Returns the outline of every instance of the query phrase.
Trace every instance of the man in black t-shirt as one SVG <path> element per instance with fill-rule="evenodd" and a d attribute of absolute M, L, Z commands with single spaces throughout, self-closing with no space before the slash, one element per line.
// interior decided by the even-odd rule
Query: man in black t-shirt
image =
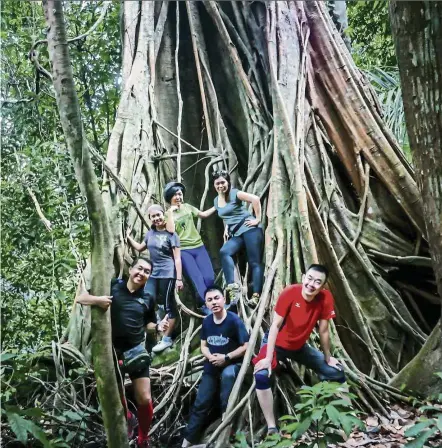
<path fill-rule="evenodd" d="M 144 343 L 146 330 L 153 331 L 160 329 L 156 322 L 156 317 L 154 307 L 154 300 L 148 295 L 144 293 L 144 287 L 152 269 L 152 263 L 148 258 L 140 258 L 134 260 L 129 270 L 129 277 L 127 281 L 120 279 L 113 279 L 111 283 L 111 296 L 94 296 L 88 293 L 81 294 L 77 299 L 78 303 L 85 305 L 98 306 L 106 310 L 111 306 L 112 340 L 118 358 L 121 359 L 122 353 Z M 142 369 L 129 374 L 133 384 L 138 413 L 139 422 L 137 443 L 138 447 L 146 448 L 150 446 L 148 435 L 153 415 L 153 411 L 149 373 L 149 365 Z M 123 390 L 124 385 L 120 383 L 121 391 L 121 400 L 126 412 L 128 423 L 128 436 L 132 438 L 136 423 L 136 419 L 128 409 Z M 160 326 L 168 326 L 165 321 Z M 124 370 L 122 376 L 124 380 Z"/>
<path fill-rule="evenodd" d="M 213 404 L 216 392 L 220 389 L 221 410 L 223 414 L 227 407 L 229 397 L 239 371 L 243 356 L 247 349 L 249 336 L 244 324 L 236 314 L 224 309 L 225 301 L 222 290 L 216 286 L 207 288 L 205 295 L 205 302 L 207 307 L 212 313 L 203 320 L 201 335 L 201 351 L 206 358 L 203 374 L 193 409 L 185 433 L 185 438 L 181 447 L 187 447 L 197 442 L 200 430 Z"/>

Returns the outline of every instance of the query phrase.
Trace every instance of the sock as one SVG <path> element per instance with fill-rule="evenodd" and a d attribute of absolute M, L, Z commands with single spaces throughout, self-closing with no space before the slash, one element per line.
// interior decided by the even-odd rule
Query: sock
<path fill-rule="evenodd" d="M 138 441 L 139 443 L 150 438 L 148 436 L 153 417 L 153 405 L 151 400 L 147 405 L 140 405 L 137 407 L 138 411 L 138 419 L 139 423 L 138 430 Z"/>

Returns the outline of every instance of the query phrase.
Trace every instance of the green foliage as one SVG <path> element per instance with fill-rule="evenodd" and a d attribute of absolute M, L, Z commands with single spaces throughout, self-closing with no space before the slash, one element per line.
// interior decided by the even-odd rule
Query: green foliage
<path fill-rule="evenodd" d="M 69 313 L 76 291 L 78 269 L 84 266 L 89 250 L 89 225 L 84 201 L 79 190 L 61 130 L 51 81 L 36 71 L 28 56 L 33 43 L 46 37 L 46 28 L 41 4 L 37 2 L 1 2 L 2 46 L 1 62 L 2 138 L 1 178 L 2 236 L 1 248 L 2 326 L 2 349 L 34 352 L 51 340 L 60 338 L 69 318 Z M 85 39 L 72 43 L 70 47 L 74 71 L 87 138 L 104 154 L 115 116 L 118 101 L 120 52 L 119 31 L 119 9 L 117 3 L 110 8 L 106 17 L 96 30 Z M 74 37 L 87 31 L 98 19 L 103 5 L 98 2 L 73 2 L 65 5 L 69 36 Z M 52 230 L 48 232 L 37 213 L 31 194 L 35 196 L 44 215 L 51 224 Z M 49 70 L 46 46 L 42 44 L 36 48 L 40 64 Z M 101 176 L 101 167 L 97 165 L 97 174 Z M 109 52 L 110 47 L 116 50 Z"/>
<path fill-rule="evenodd" d="M 286 438 L 278 434 L 268 436 L 265 441 L 260 444 L 258 448 L 265 448 L 269 447 L 280 448 L 292 446 L 294 442 L 299 442 L 298 447 L 311 447 L 326 448 L 331 443 L 338 443 L 344 440 L 340 433 L 342 430 L 348 437 L 354 427 L 364 428 L 363 422 L 357 418 L 357 412 L 352 408 L 351 399 L 355 397 L 347 392 L 347 386 L 338 383 L 328 382 L 321 382 L 313 386 L 304 386 L 296 393 L 300 398 L 300 403 L 296 404 L 295 408 L 297 412 L 296 416 L 285 416 L 280 419 L 282 423 L 281 432 L 291 436 Z M 310 442 L 301 441 L 302 436 L 309 431 Z"/>
<path fill-rule="evenodd" d="M 35 446 L 58 448 L 75 446 L 73 442 L 84 442 L 102 434 L 101 420 L 98 411 L 86 396 L 86 390 L 90 387 L 95 390 L 94 384 L 91 380 L 92 372 L 84 367 L 75 367 L 71 359 L 64 358 L 61 364 L 57 366 L 57 374 L 53 372 L 53 367 L 49 361 L 53 355 L 50 349 L 34 354 L 24 354 L 2 353 L 1 358 L 1 372 L 2 384 L 0 397 L 2 405 L 2 421 L 7 424 L 2 425 L 2 440 L 6 443 L 17 441 Z M 87 423 L 95 425 L 95 430 L 91 431 L 87 427 Z"/>
<path fill-rule="evenodd" d="M 352 43 L 352 55 L 357 65 L 362 68 L 385 67 L 393 67 L 397 66 L 394 44 L 391 31 L 388 7 L 388 2 L 384 0 L 369 1 L 363 1 L 347 2 L 347 10 L 349 26 L 346 32 L 351 39 Z"/>
<path fill-rule="evenodd" d="M 442 394 L 440 394 L 435 399 L 433 404 L 422 406 L 418 409 L 422 412 L 426 412 L 427 416 L 421 417 L 416 424 L 406 430 L 404 435 L 407 437 L 411 437 L 414 439 L 405 445 L 405 448 L 422 448 L 425 444 L 425 443 L 429 438 L 438 434 L 438 437 L 442 437 Z M 437 372 L 436 375 L 442 379 L 442 372 Z"/>
<path fill-rule="evenodd" d="M 398 69 L 394 67 L 381 68 L 379 67 L 371 67 L 373 68 L 363 70 L 365 74 L 370 81 L 377 95 L 379 102 L 381 103 L 384 121 L 395 136 L 399 144 L 403 149 L 409 161 L 411 161 L 411 154 L 408 140 L 402 96 L 402 92 L 400 82 Z"/>

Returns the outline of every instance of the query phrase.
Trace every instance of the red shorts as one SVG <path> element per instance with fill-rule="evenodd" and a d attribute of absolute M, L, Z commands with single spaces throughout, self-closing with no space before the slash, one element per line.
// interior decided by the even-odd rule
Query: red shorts
<path fill-rule="evenodd" d="M 261 347 L 261 348 L 257 356 L 252 359 L 253 366 L 254 365 L 256 365 L 260 360 L 265 359 L 267 352 L 267 344 L 266 344 Z M 278 365 L 276 353 L 276 346 L 275 349 L 273 353 L 273 356 L 271 365 L 271 369 L 274 370 Z"/>

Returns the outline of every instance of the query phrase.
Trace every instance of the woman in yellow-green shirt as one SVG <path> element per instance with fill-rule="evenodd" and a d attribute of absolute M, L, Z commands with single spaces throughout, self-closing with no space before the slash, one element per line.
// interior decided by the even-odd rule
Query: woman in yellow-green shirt
<path fill-rule="evenodd" d="M 182 183 L 176 182 L 170 182 L 165 186 L 163 194 L 165 201 L 172 206 L 172 213 L 168 213 L 168 219 L 173 218 L 173 222 L 175 226 L 175 231 L 180 238 L 181 258 L 183 270 L 186 276 L 192 283 L 198 296 L 198 301 L 200 309 L 207 314 L 205 305 L 204 294 L 207 288 L 214 285 L 215 277 L 211 261 L 208 253 L 202 241 L 201 236 L 195 226 L 194 218 L 207 218 L 206 213 L 199 210 L 191 205 L 184 202 L 185 187 Z"/>

